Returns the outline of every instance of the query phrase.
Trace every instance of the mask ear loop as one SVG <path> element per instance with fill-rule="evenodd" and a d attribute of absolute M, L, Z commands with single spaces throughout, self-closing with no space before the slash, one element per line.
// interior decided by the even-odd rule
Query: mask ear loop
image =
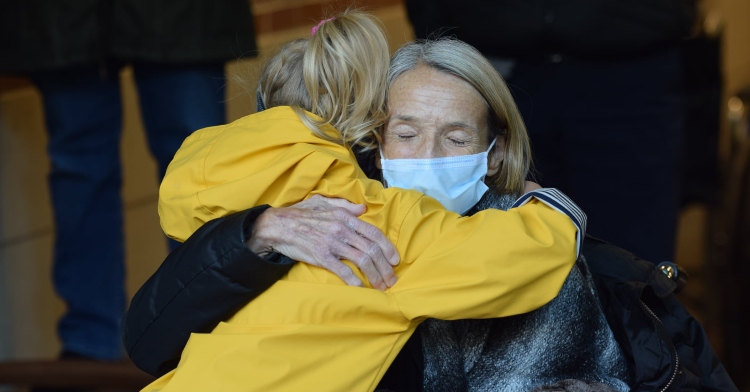
<path fill-rule="evenodd" d="M 383 173 L 384 171 L 383 167 L 385 159 L 382 151 L 382 147 L 379 143 L 378 148 L 378 150 L 380 155 L 381 175 L 383 186 L 388 189 L 387 179 L 386 181 L 385 176 Z"/>
<path fill-rule="evenodd" d="M 494 146 L 497 140 L 497 137 L 495 137 L 490 144 L 489 148 L 485 151 L 489 154 L 492 149 Z"/>
<path fill-rule="evenodd" d="M 256 98 L 257 102 L 256 111 L 259 112 L 260 112 L 266 109 L 266 107 L 262 99 L 260 88 L 258 88 L 256 92 Z"/>
<path fill-rule="evenodd" d="M 497 140 L 497 137 L 494 137 L 489 147 L 483 155 L 486 154 L 485 158 L 484 156 L 484 161 L 487 166 L 489 166 L 487 160 L 488 162 L 490 152 L 492 151 Z M 481 181 L 484 181 L 486 177 L 487 173 L 485 172 L 486 173 L 482 176 Z"/>

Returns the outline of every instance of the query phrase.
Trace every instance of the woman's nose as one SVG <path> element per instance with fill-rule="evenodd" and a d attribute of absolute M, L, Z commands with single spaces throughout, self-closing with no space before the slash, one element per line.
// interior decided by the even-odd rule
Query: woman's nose
<path fill-rule="evenodd" d="M 445 152 L 440 145 L 436 140 L 431 140 L 427 139 L 422 141 L 422 142 L 417 150 L 419 156 L 414 158 L 430 159 L 428 158 L 438 158 L 446 156 Z"/>

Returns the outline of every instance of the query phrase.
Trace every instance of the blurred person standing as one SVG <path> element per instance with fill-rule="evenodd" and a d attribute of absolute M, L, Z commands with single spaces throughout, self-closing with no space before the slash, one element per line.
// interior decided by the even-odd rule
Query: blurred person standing
<path fill-rule="evenodd" d="M 257 55 L 250 3 L 246 0 L 30 0 L 0 2 L 0 72 L 30 77 L 41 93 L 49 138 L 48 151 L 51 163 L 49 181 L 55 224 L 53 278 L 56 291 L 68 307 L 57 328 L 62 347 L 61 358 L 81 358 L 111 360 L 124 358 L 120 337 L 120 321 L 125 308 L 123 219 L 122 215 L 120 149 L 122 110 L 119 71 L 126 65 L 132 66 L 149 147 L 157 162 L 160 179 L 184 139 L 196 129 L 225 123 L 224 64 L 228 60 Z"/>
<path fill-rule="evenodd" d="M 537 180 L 544 186 L 558 188 L 578 202 L 590 217 L 589 233 L 611 242 L 655 263 L 673 258 L 680 199 L 685 107 L 679 45 L 691 32 L 697 11 L 696 0 L 513 0 L 494 1 L 406 0 L 407 10 L 417 38 L 425 38 L 431 34 L 454 35 L 477 48 L 487 56 L 506 79 L 527 125 L 536 159 Z"/>

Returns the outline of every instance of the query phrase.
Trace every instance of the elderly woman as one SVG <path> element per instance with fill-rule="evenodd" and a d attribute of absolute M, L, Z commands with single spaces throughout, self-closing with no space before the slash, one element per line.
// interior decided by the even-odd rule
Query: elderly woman
<path fill-rule="evenodd" d="M 295 259 L 329 268 L 351 284 L 361 284 L 354 274 L 337 263 L 337 258 L 355 259 L 374 286 L 383 288 L 394 284 L 394 276 L 388 262 L 395 258 L 392 246 L 368 226 L 352 218 L 362 210 L 341 200 L 327 201 L 316 198 L 288 208 L 270 209 L 261 207 L 209 222 L 166 260 L 163 268 L 138 292 L 124 321 L 124 339 L 128 352 L 138 366 L 154 374 L 162 374 L 173 368 L 190 332 L 207 332 L 286 273 Z M 508 209 L 521 194 L 526 171 L 508 174 L 511 160 L 529 160 L 528 144 L 523 126 L 504 85 L 493 85 L 487 61 L 469 46 L 454 40 L 407 44 L 395 54 L 391 65 L 389 103 L 391 114 L 374 164 L 381 168 L 387 185 L 421 190 L 457 212 L 471 214 L 487 208 Z M 524 390 L 569 379 L 603 390 L 628 390 L 634 374 L 628 370 L 626 354 L 621 351 L 599 306 L 590 275 L 583 260 L 578 262 L 557 298 L 537 311 L 509 318 L 487 320 L 427 321 L 410 340 L 379 386 L 393 390 Z M 430 171 L 440 172 L 442 166 L 431 163 L 449 163 L 449 158 L 478 154 L 490 150 L 471 184 L 451 183 L 446 175 L 429 178 Z M 311 237 L 311 216 L 331 217 L 329 227 L 351 228 L 335 232 L 336 240 L 311 245 L 304 242 Z M 398 165 L 402 158 L 420 159 L 428 168 L 417 175 Z M 671 386 L 677 365 L 664 370 Z"/>

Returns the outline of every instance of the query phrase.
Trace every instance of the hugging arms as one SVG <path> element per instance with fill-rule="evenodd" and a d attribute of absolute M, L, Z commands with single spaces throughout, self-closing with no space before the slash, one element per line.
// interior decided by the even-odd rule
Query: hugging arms
<path fill-rule="evenodd" d="M 235 209 L 238 213 L 207 222 L 167 259 L 162 267 L 135 297 L 124 323 L 125 340 L 128 351 L 135 362 L 152 373 L 161 374 L 172 369 L 176 363 L 176 356 L 191 332 L 209 332 L 220 320 L 225 320 L 279 278 L 286 275 L 294 263 L 284 256 L 273 253 L 264 259 L 249 251 L 246 241 L 262 237 L 262 231 L 253 237 L 254 224 L 265 207 Z M 433 58 L 421 58 L 392 80 L 391 92 L 392 123 L 387 124 L 382 150 L 385 159 L 402 159 L 406 157 L 430 160 L 487 153 L 487 178 L 479 180 L 492 185 L 501 184 L 492 192 L 486 193 L 469 208 L 468 215 L 487 208 L 510 208 L 523 187 L 526 171 L 513 172 L 514 161 L 523 160 L 524 134 L 517 125 L 520 120 L 506 105 L 513 101 L 487 91 L 498 87 L 484 88 L 487 79 L 480 77 L 472 84 L 470 74 L 455 79 L 455 72 L 445 76 L 430 66 L 418 68 L 436 62 L 435 58 L 460 50 L 464 58 L 474 55 L 466 47 L 443 42 L 433 45 Z M 458 267 L 488 253 L 501 253 L 513 247 L 510 242 L 503 246 L 503 237 L 514 233 L 499 232 L 495 237 L 487 237 L 465 253 L 456 254 L 447 265 Z M 414 44 L 395 58 L 410 58 L 412 54 L 429 52 L 430 47 Z M 487 116 L 489 110 L 466 111 L 462 109 L 475 98 L 479 90 L 479 104 L 470 107 L 483 107 L 488 102 L 494 116 Z M 418 377 L 414 384 L 422 385 L 419 379 L 425 369 L 420 368 L 418 359 L 405 361 L 417 370 L 409 373 Z M 166 316 L 185 324 L 185 329 L 173 331 L 174 325 L 164 320 Z M 380 271 L 384 283 L 389 284 L 387 268 L 382 264 L 374 270 Z M 533 279 L 537 272 L 528 270 L 513 276 Z M 476 288 L 453 292 L 459 296 L 476 294 Z M 461 301 L 457 304 L 437 304 L 436 315 L 443 313 L 437 308 L 466 305 Z M 169 346 L 165 356 L 147 350 Z M 434 274 L 428 263 L 422 272 L 425 279 Z M 221 202 L 206 208 L 226 208 L 226 199 L 222 198 Z M 423 353 L 419 347 L 409 351 L 417 358 Z M 455 116 L 470 115 L 459 122 L 444 113 Z M 447 111 L 431 109 L 445 103 Z M 387 245 L 379 250 L 373 254 L 388 253 Z M 446 272 L 446 283 L 457 272 Z M 462 88 L 461 80 L 469 84 L 468 90 Z M 521 284 L 516 287 L 529 289 L 533 287 Z M 520 253 L 521 259 L 534 256 Z M 449 63 L 457 63 L 457 58 L 449 58 Z M 514 270 L 514 266 L 506 264 L 508 271 Z M 611 385 L 619 385 L 615 376 Z M 595 297 L 588 304 L 598 304 Z M 136 360 L 150 355 L 146 361 Z M 401 254 L 401 263 L 408 259 Z M 468 126 L 456 127 L 457 122 Z M 505 133 L 492 133 L 497 129 Z M 248 181 L 245 188 L 254 184 Z M 363 275 L 357 278 L 364 283 Z M 406 369 L 395 365 L 391 368 Z M 483 326 L 471 327 L 481 330 Z"/>

